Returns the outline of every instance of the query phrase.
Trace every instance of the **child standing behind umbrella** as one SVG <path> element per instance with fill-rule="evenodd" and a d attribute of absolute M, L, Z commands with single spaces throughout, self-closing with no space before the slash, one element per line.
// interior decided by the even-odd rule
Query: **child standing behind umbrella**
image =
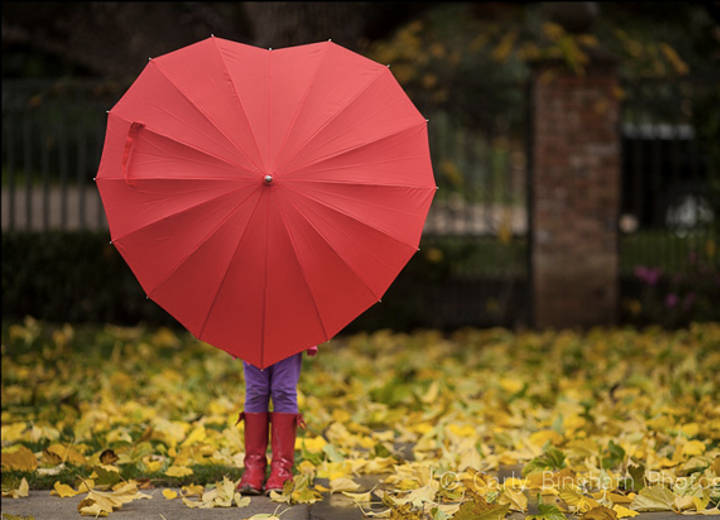
<path fill-rule="evenodd" d="M 245 420 L 244 436 L 245 448 L 244 466 L 245 470 L 237 489 L 244 494 L 262 494 L 267 462 L 266 455 L 268 440 L 268 427 L 271 422 L 271 448 L 272 452 L 271 473 L 263 489 L 267 493 L 273 490 L 282 490 L 284 482 L 292 478 L 296 432 L 296 426 L 306 427 L 302 417 L 298 412 L 297 387 L 302 361 L 302 353 L 298 353 L 261 370 L 243 360 L 246 388 L 245 408 L 238 418 L 238 422 Z M 312 357 L 317 354 L 318 348 L 314 346 L 305 351 Z M 271 397 L 273 404 L 273 412 L 268 413 L 268 405 Z"/>

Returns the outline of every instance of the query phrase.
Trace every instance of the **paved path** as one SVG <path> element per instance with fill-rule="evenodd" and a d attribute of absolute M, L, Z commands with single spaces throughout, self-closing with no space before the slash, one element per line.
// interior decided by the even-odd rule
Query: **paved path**
<path fill-rule="evenodd" d="M 249 506 L 241 509 L 236 508 L 192 509 L 184 505 L 180 498 L 168 500 L 163 497 L 161 488 L 140 491 L 154 498 L 137 500 L 125 505 L 110 516 L 122 520 L 185 520 L 189 519 L 218 520 L 224 519 L 241 520 L 258 513 L 272 513 L 278 508 L 278 504 L 263 496 L 253 497 Z M 31 491 L 29 497 L 20 499 L 2 498 L 2 512 L 24 516 L 31 515 L 36 520 L 59 520 L 84 518 L 77 512 L 77 504 L 84 498 L 85 494 L 70 498 L 61 498 L 50 495 L 49 489 L 40 491 Z M 280 505 L 278 512 L 286 511 L 281 515 L 281 520 L 360 520 L 364 518 L 360 510 L 354 506 L 350 499 L 342 495 L 329 495 L 325 492 L 323 501 L 310 505 L 298 505 L 289 507 L 284 504 Z M 687 520 L 690 516 L 667 512 L 648 512 L 639 514 L 633 520 Z M 369 490 L 377 482 L 377 477 L 361 476 L 354 479 L 361 485 L 361 491 Z M 496 476 L 500 482 L 513 475 L 517 476 L 520 467 L 502 467 Z M 520 513 L 512 513 L 506 519 L 511 520 L 522 520 L 525 516 Z M 720 515 L 708 515 L 696 518 L 720 519 Z M 537 514 L 536 506 L 531 505 L 528 514 Z M 316 482 L 328 486 L 326 479 L 316 479 Z"/>
<path fill-rule="evenodd" d="M 240 520 L 258 513 L 273 513 L 279 505 L 264 496 L 252 497 L 250 506 L 242 509 L 236 508 L 192 509 L 185 506 L 180 499 L 166 500 L 162 495 L 162 488 L 142 491 L 153 496 L 152 499 L 137 500 L 127 504 L 109 516 L 121 520 L 187 520 L 191 519 L 214 520 Z M 15 515 L 32 516 L 36 520 L 58 520 L 87 518 L 81 516 L 77 510 L 77 504 L 84 498 L 85 494 L 70 498 L 59 498 L 51 495 L 49 490 L 31 491 L 29 497 L 20 499 L 2 498 L 2 512 Z M 344 496 L 334 495 L 323 501 L 312 505 L 295 505 L 281 515 L 281 520 L 360 520 L 365 517 Z M 666 512 L 649 512 L 639 514 L 633 520 L 687 520 L 690 516 Z M 519 520 L 524 517 L 521 513 L 510 514 L 507 520 Z M 709 515 L 695 518 L 712 519 L 719 519 L 720 515 Z M 279 513 L 289 507 L 284 504 L 280 506 Z"/>

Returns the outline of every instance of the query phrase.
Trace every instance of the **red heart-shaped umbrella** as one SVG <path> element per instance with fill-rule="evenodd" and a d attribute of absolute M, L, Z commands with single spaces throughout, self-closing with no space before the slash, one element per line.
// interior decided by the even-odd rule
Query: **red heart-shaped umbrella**
<path fill-rule="evenodd" d="M 151 60 L 108 115 L 106 138 L 96 180 L 108 220 L 112 240 L 149 297 L 182 323 L 194 336 L 262 368 L 326 340 L 378 300 L 418 248 L 423 226 L 436 189 L 429 152 L 426 119 L 417 111 L 388 68 L 329 41 L 268 51 L 215 36 Z"/>

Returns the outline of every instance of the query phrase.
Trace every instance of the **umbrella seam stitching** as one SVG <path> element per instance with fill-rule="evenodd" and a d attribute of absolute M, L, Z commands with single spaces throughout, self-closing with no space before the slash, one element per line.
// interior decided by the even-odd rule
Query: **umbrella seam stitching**
<path fill-rule="evenodd" d="M 230 144 L 232 148 L 241 153 L 255 168 L 256 173 L 261 171 L 258 166 L 249 155 L 234 142 L 230 139 L 214 120 L 209 117 L 200 107 L 193 102 L 183 90 L 170 79 L 157 62 L 157 59 L 150 62 L 156 65 L 154 66 L 166 80 L 169 84 L 173 86 L 190 105 L 195 108 L 196 111 L 217 130 L 222 137 Z"/>
<path fill-rule="evenodd" d="M 380 298 L 368 283 L 340 253 L 336 249 L 327 238 L 316 226 L 313 222 L 309 219 L 290 201 L 289 203 L 295 210 L 310 226 L 327 245 L 340 260 L 344 264 L 348 267 L 348 268 L 361 283 L 370 293 L 377 302 Z M 368 253 L 375 259 L 378 260 L 372 253 Z"/>
<path fill-rule="evenodd" d="M 241 187 L 218 195 L 199 203 L 187 207 L 180 211 L 166 215 L 143 225 L 118 237 L 112 237 L 113 242 L 117 242 L 135 233 L 175 216 L 197 208 L 205 204 L 215 201 L 220 198 L 231 194 L 242 189 Z"/>
<path fill-rule="evenodd" d="M 251 170 L 246 169 L 244 166 L 232 163 L 225 159 L 214 154 L 191 145 L 174 137 L 169 136 L 151 128 L 146 125 L 145 130 L 179 144 L 204 155 L 211 157 L 230 166 L 240 169 L 248 173 L 256 173 Z M 132 124 L 132 121 L 126 119 L 116 114 L 111 111 L 109 114 L 128 124 Z"/>
<path fill-rule="evenodd" d="M 281 221 L 292 246 L 294 255 L 299 268 L 302 274 L 303 279 L 310 295 L 324 335 L 324 341 L 328 341 L 329 337 L 324 322 L 314 295 L 299 257 L 292 234 L 289 229 L 285 220 L 284 215 L 282 210 L 279 211 Z"/>
<path fill-rule="evenodd" d="M 230 74 L 221 50 L 217 42 L 216 38 L 212 38 L 213 42 L 218 54 L 226 76 L 230 82 L 234 94 L 238 102 L 246 121 L 256 149 L 262 160 L 262 156 L 256 136 L 253 130 L 253 128 L 242 101 L 237 91 L 237 87 Z M 251 160 L 257 169 L 257 165 Z"/>
<path fill-rule="evenodd" d="M 216 290 L 206 316 L 204 320 L 197 339 L 201 339 L 205 331 L 206 326 L 215 304 L 220 291 L 224 283 L 233 261 L 237 253 L 240 243 L 241 243 L 258 208 L 264 192 L 262 192 L 256 203 L 244 229 L 237 243 L 236 243 L 234 251 L 230 258 L 230 260 L 221 280 Z"/>
<path fill-rule="evenodd" d="M 355 221 L 364 226 L 384 235 L 400 244 L 413 249 L 417 249 L 417 245 L 413 245 L 403 241 L 389 234 L 384 230 L 380 229 L 360 220 L 356 217 L 343 212 L 336 208 L 326 203 L 292 188 L 292 191 L 307 199 Z"/>
<path fill-rule="evenodd" d="M 237 212 L 243 204 L 245 202 L 250 199 L 257 190 L 256 188 L 246 197 L 236 204 L 217 226 L 199 241 L 194 247 L 195 249 L 183 258 L 180 261 L 164 279 L 153 288 L 148 294 L 149 295 L 170 279 L 180 268 L 185 263 L 204 245 L 217 233 L 219 229 L 229 221 Z M 234 193 L 243 188 L 241 188 L 228 193 Z"/>
<path fill-rule="evenodd" d="M 411 155 L 413 156 L 408 156 L 391 159 L 380 161 L 362 163 L 358 163 L 341 166 L 322 168 L 313 168 L 312 172 L 328 171 L 332 171 L 340 169 L 345 169 L 362 166 L 378 165 L 387 163 L 405 161 L 405 160 L 426 158 L 426 155 Z M 306 167 L 304 167 L 291 171 L 295 172 L 300 171 Z M 324 160 L 307 166 L 309 167 L 320 163 L 324 161 Z"/>
<path fill-rule="evenodd" d="M 299 116 L 312 88 L 316 81 L 324 61 L 329 53 L 331 47 L 329 43 L 325 46 L 325 50 L 322 55 L 318 60 L 318 64 L 310 81 L 307 88 L 303 94 L 302 98 L 299 102 L 291 121 L 286 131 L 281 144 L 278 148 L 278 150 L 282 150 L 291 134 L 294 130 Z M 278 166 L 275 163 L 274 166 Z"/>
<path fill-rule="evenodd" d="M 429 186 L 416 185 L 394 184 L 383 184 L 373 183 L 336 181 L 328 180 L 304 179 L 286 179 L 284 182 L 306 183 L 317 184 L 343 185 L 356 186 L 363 186 L 385 188 L 404 188 L 416 190 L 436 190 L 435 185 Z"/>
<path fill-rule="evenodd" d="M 261 326 L 261 337 L 260 360 L 261 366 L 264 366 L 264 359 L 266 327 L 267 305 L 268 265 L 269 249 L 270 245 L 268 225 L 269 219 L 269 200 L 265 210 L 265 232 L 264 263 L 263 304 Z"/>
<path fill-rule="evenodd" d="M 376 81 L 383 76 L 383 72 L 389 70 L 384 67 L 378 71 L 378 74 L 369 81 L 349 102 L 334 113 L 318 128 L 314 131 L 312 135 L 303 142 L 292 156 L 283 163 L 287 164 L 291 164 L 294 159 L 326 128 L 344 112 L 356 102 L 363 94 L 367 92 Z"/>
<path fill-rule="evenodd" d="M 298 118 L 314 84 L 323 65 L 323 61 L 327 58 L 327 56 L 330 51 L 330 46 L 329 44 L 325 47 L 325 51 L 318 60 L 318 64 L 308 85 L 297 107 L 283 138 L 282 143 L 278 148 L 278 150 L 282 150 L 293 131 L 297 122 Z M 274 160 L 273 156 L 273 166 L 277 167 Z"/>
<path fill-rule="evenodd" d="M 384 140 L 398 135 L 409 130 L 421 127 L 425 122 L 420 123 L 414 123 L 397 131 L 382 136 L 377 139 L 343 150 L 337 153 L 308 164 L 302 166 L 298 168 L 291 170 L 285 172 L 285 175 L 299 171 L 338 157 Z"/>

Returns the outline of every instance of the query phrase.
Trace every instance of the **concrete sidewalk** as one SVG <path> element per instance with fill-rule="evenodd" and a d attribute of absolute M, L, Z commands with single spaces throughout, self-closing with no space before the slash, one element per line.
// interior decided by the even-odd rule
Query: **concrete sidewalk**
<path fill-rule="evenodd" d="M 282 513 L 281 520 L 358 520 L 366 518 L 350 499 L 344 495 L 323 493 L 324 500 L 311 505 L 301 505 L 289 506 L 277 503 L 264 496 L 252 496 L 250 505 L 241 509 L 236 507 L 205 509 L 192 509 L 184 505 L 180 498 L 168 500 L 161 494 L 164 488 L 140 489 L 143 493 L 151 495 L 153 499 L 140 499 L 129 503 L 109 516 L 125 520 L 186 520 L 190 519 L 215 520 L 226 519 L 241 520 L 259 513 Z M 2 513 L 24 516 L 32 516 L 36 520 L 56 520 L 90 518 L 81 516 L 77 509 L 77 504 L 87 495 L 84 493 L 68 499 L 50 495 L 50 490 L 35 490 L 30 492 L 29 497 L 16 499 L 2 497 Z M 664 511 L 641 513 L 632 520 L 688 520 L 689 516 Z M 360 486 L 359 492 L 372 489 L 385 475 L 363 475 L 353 478 Z M 510 477 L 519 477 L 522 465 L 500 467 L 495 477 L 501 482 Z M 506 520 L 522 520 L 526 515 L 515 512 L 507 515 Z M 538 514 L 537 506 L 530 503 L 528 514 Z M 720 515 L 698 515 L 697 518 L 720 519 Z M 319 478 L 314 483 L 329 486 L 327 479 Z M 384 510 L 385 506 L 372 506 L 375 511 Z"/>
<path fill-rule="evenodd" d="M 290 506 L 278 504 L 263 496 L 253 497 L 249 506 L 241 509 L 234 507 L 229 508 L 195 509 L 187 508 L 179 498 L 167 500 L 163 497 L 161 488 L 141 491 L 151 495 L 152 499 L 134 500 L 109 516 L 124 520 L 187 520 L 192 519 L 215 520 L 241 520 L 258 513 L 272 513 L 277 510 L 283 520 L 359 520 L 364 518 L 360 510 L 354 506 L 350 500 L 340 495 L 333 495 L 316 504 Z M 18 499 L 2 498 L 1 504 L 3 516 L 7 514 L 26 516 L 31 516 L 36 520 L 56 520 L 90 518 L 81 516 L 77 509 L 78 503 L 84 498 L 85 494 L 70 498 L 62 498 L 51 496 L 49 490 L 31 491 L 29 497 Z M 633 520 L 670 520 L 689 519 L 688 515 L 677 514 L 670 512 L 650 512 L 638 514 Z M 508 520 L 520 520 L 525 516 L 519 513 L 508 515 Z M 697 516 L 697 518 L 719 519 L 720 515 Z"/>

